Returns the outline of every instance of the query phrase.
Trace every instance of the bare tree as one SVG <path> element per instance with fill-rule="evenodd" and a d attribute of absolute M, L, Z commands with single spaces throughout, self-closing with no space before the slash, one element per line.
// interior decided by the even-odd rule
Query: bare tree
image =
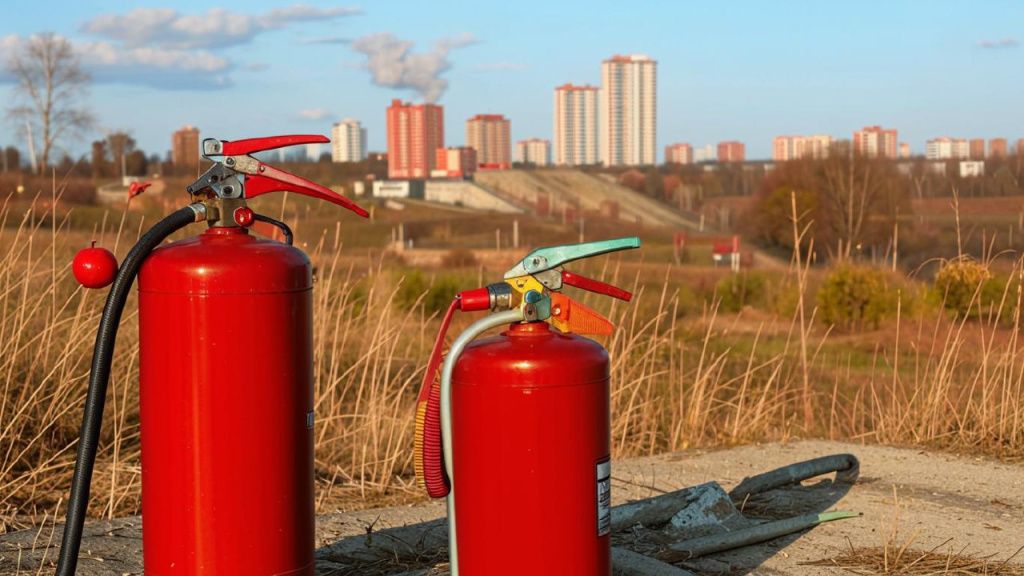
<path fill-rule="evenodd" d="M 8 63 L 8 70 L 15 77 L 17 84 L 15 89 L 16 103 L 8 112 L 9 117 L 33 131 L 34 136 L 41 139 L 41 151 L 38 167 L 40 173 L 44 172 L 55 144 L 62 138 L 80 136 L 93 124 L 93 117 L 82 101 L 87 94 L 90 78 L 82 69 L 70 43 L 63 37 L 48 32 L 33 36 L 19 49 L 14 51 Z"/>
<path fill-rule="evenodd" d="M 837 241 L 835 256 L 848 261 L 853 254 L 853 250 L 887 237 L 899 212 L 903 200 L 901 192 L 906 192 L 896 185 L 900 181 L 890 160 L 882 158 L 870 158 L 855 152 L 850 147 L 835 145 L 827 158 L 821 162 L 820 188 L 822 204 Z"/>

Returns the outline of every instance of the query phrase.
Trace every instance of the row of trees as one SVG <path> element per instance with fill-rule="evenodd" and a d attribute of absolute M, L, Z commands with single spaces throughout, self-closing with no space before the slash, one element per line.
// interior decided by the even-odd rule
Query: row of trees
<path fill-rule="evenodd" d="M 910 196 L 906 177 L 900 174 L 897 165 L 888 160 L 868 157 L 842 150 L 824 160 L 797 160 L 778 164 L 775 169 L 766 174 L 755 194 L 752 207 L 744 216 L 742 227 L 762 243 L 789 252 L 795 248 L 799 239 L 801 252 L 807 253 L 813 241 L 816 250 L 832 258 L 849 260 L 857 251 L 880 247 L 884 250 L 894 238 L 894 228 L 898 218 L 911 214 Z"/>

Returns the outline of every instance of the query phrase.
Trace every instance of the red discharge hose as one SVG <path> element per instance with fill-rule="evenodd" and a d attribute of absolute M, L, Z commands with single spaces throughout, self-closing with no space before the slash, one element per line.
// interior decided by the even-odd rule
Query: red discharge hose
<path fill-rule="evenodd" d="M 446 334 L 455 311 L 460 308 L 461 297 L 457 296 L 453 300 L 444 317 L 427 366 L 417 402 L 416 417 L 414 466 L 418 484 L 424 487 L 432 498 L 441 498 L 446 496 L 450 489 L 450 484 L 443 462 L 443 451 L 440 421 L 440 385 L 438 379 L 438 372 L 443 356 L 442 351 Z"/>

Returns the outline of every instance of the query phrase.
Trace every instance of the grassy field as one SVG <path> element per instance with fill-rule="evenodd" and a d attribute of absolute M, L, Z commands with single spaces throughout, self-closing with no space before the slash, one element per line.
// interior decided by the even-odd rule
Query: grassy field
<path fill-rule="evenodd" d="M 614 222 L 587 222 L 586 240 L 639 233 L 645 248 L 572 266 L 574 270 L 636 291 L 631 304 L 576 293 L 586 303 L 608 315 L 619 329 L 603 341 L 612 357 L 613 454 L 616 458 L 682 449 L 799 438 L 852 439 L 865 442 L 920 445 L 1017 459 L 1024 455 L 1024 358 L 1017 328 L 1021 294 L 1010 282 L 995 305 L 967 319 L 943 310 L 922 280 L 895 275 L 887 288 L 897 295 L 896 309 L 875 327 L 844 333 L 821 322 L 816 295 L 827 271 L 798 266 L 762 273 L 760 296 L 735 307 L 720 292 L 728 271 L 703 264 L 706 254 L 691 254 L 684 265 L 674 263 L 670 230 L 629 230 Z M 415 394 L 443 307 L 455 292 L 495 281 L 530 247 L 579 241 L 579 228 L 556 221 L 520 221 L 521 248 L 509 251 L 512 217 L 485 215 L 421 205 L 395 211 L 375 206 L 373 220 L 364 222 L 328 206 L 278 195 L 253 204 L 261 211 L 288 221 L 316 266 L 315 310 L 318 507 L 322 510 L 360 507 L 425 498 L 412 484 L 412 441 Z M 73 253 L 95 238 L 122 257 L 136 238 L 170 206 L 185 201 L 142 198 L 133 211 L 64 205 L 52 197 L 9 199 L 0 214 L 0 531 L 26 525 L 59 507 L 70 483 L 93 340 L 106 291 L 81 290 L 69 275 Z M 100 517 L 139 512 L 139 469 L 136 305 L 130 297 L 114 363 L 90 511 Z M 459 268 L 413 266 L 413 255 L 384 250 L 400 223 L 406 238 Z M 1001 257 L 1005 274 L 1020 276 L 1020 264 L 1011 254 Z M 457 317 L 454 334 L 477 316 Z M 497 252 L 496 229 L 505 244 Z"/>

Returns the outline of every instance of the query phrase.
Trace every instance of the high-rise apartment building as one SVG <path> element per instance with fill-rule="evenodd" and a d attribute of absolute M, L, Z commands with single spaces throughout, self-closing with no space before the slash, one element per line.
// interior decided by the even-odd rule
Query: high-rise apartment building
<path fill-rule="evenodd" d="M 717 159 L 719 163 L 730 162 L 741 162 L 745 161 L 745 145 L 737 141 L 720 142 L 717 146 Z"/>
<path fill-rule="evenodd" d="M 911 152 L 909 143 L 905 142 L 901 142 L 899 145 L 899 158 L 904 159 L 909 159 L 911 156 Z"/>
<path fill-rule="evenodd" d="M 955 139 L 946 137 L 942 137 L 926 141 L 926 158 L 931 160 L 954 159 L 968 159 L 970 155 L 969 142 L 965 139 Z"/>
<path fill-rule="evenodd" d="M 356 120 L 348 118 L 332 125 L 331 136 L 331 149 L 332 161 L 336 163 L 345 162 L 359 162 L 365 159 L 367 154 L 367 130 Z"/>
<path fill-rule="evenodd" d="M 715 148 L 711 143 L 694 150 L 694 163 L 707 162 L 712 162 L 716 160 L 715 154 L 716 152 Z"/>
<path fill-rule="evenodd" d="M 599 88 L 590 85 L 576 86 L 567 83 L 554 89 L 554 130 L 553 135 L 554 153 L 553 164 L 561 166 L 595 165 L 600 161 L 598 132 L 599 122 Z"/>
<path fill-rule="evenodd" d="M 988 155 L 990 158 L 1001 157 L 1007 157 L 1007 140 L 1004 138 L 995 138 L 989 140 L 988 147 L 989 145 L 989 151 Z"/>
<path fill-rule="evenodd" d="M 1019 138 L 1016 143 L 1015 154 L 1018 155 L 1024 155 L 1024 138 Z"/>
<path fill-rule="evenodd" d="M 600 138 L 602 160 L 605 166 L 653 165 L 657 163 L 656 154 L 656 70 L 657 62 L 645 55 L 616 55 L 602 63 L 602 73 Z"/>
<path fill-rule="evenodd" d="M 853 144 L 855 153 L 871 157 L 897 158 L 897 129 L 884 129 L 879 126 L 868 126 L 854 133 Z"/>
<path fill-rule="evenodd" d="M 199 132 L 198 128 L 191 126 L 186 126 L 172 133 L 172 162 L 176 167 L 185 168 L 198 168 L 200 155 L 199 143 Z"/>
<path fill-rule="evenodd" d="M 785 161 L 806 158 L 821 159 L 827 157 L 834 138 L 829 135 L 814 135 L 810 136 L 779 136 L 773 139 L 773 161 Z"/>
<path fill-rule="evenodd" d="M 693 147 L 688 143 L 675 143 L 665 147 L 665 155 L 664 162 L 667 164 L 680 164 L 684 165 L 693 163 Z"/>
<path fill-rule="evenodd" d="M 442 178 L 468 178 L 476 171 L 477 163 L 476 151 L 472 147 L 465 146 L 461 147 L 443 148 L 436 149 L 436 167 L 431 173 L 431 177 Z"/>
<path fill-rule="evenodd" d="M 504 116 L 496 114 L 479 114 L 467 120 L 466 125 L 466 145 L 476 150 L 478 167 L 484 169 L 507 169 L 511 167 L 511 155 L 510 122 Z"/>
<path fill-rule="evenodd" d="M 986 158 L 985 149 L 985 139 L 980 138 L 969 139 L 969 158 L 972 160 L 982 160 Z"/>
<path fill-rule="evenodd" d="M 519 141 L 516 146 L 516 161 L 523 164 L 531 164 L 535 166 L 548 166 L 550 163 L 550 158 L 551 146 L 548 140 L 535 138 L 527 140 Z"/>
<path fill-rule="evenodd" d="M 387 110 L 388 177 L 393 179 L 418 178 L 426 178 L 436 166 L 436 149 L 444 147 L 443 107 L 431 104 L 414 105 L 395 99 Z"/>

